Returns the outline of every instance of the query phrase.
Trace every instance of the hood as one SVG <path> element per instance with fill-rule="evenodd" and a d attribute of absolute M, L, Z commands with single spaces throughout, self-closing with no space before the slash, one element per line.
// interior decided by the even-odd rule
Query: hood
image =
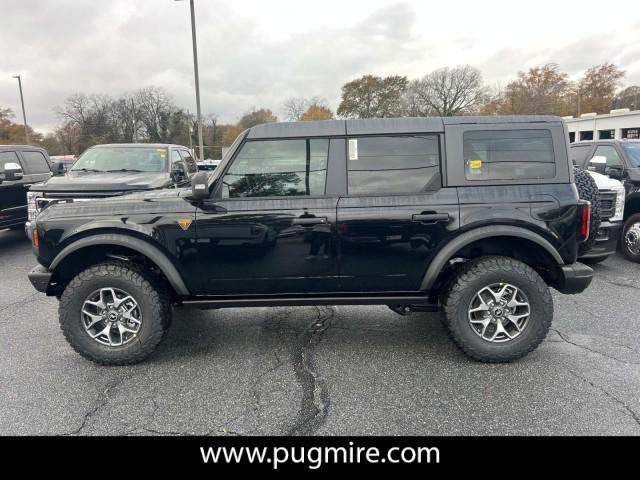
<path fill-rule="evenodd" d="M 611 178 L 605 175 L 595 172 L 587 170 L 587 172 L 591 175 L 595 182 L 599 190 L 610 190 L 614 187 L 623 185 L 620 181 Z"/>
<path fill-rule="evenodd" d="M 32 186 L 31 191 L 56 192 L 113 192 L 124 192 L 134 190 L 150 190 L 164 187 L 173 183 L 168 172 L 114 172 L 108 173 L 86 172 L 71 172 L 66 175 L 53 177 L 45 182 Z"/>

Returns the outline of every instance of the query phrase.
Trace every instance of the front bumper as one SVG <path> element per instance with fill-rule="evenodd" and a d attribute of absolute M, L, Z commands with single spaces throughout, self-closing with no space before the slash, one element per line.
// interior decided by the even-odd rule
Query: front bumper
<path fill-rule="evenodd" d="M 622 236 L 623 226 L 623 222 L 615 222 L 603 221 L 597 231 L 595 241 L 592 246 L 584 255 L 580 256 L 580 259 L 585 259 L 608 256 L 614 254 L 616 251 L 618 242 Z"/>
<path fill-rule="evenodd" d="M 590 267 L 579 262 L 571 264 L 559 266 L 558 277 L 558 282 L 555 288 L 560 292 L 564 294 L 575 294 L 583 292 L 591 283 L 593 276 L 593 271 Z"/>
<path fill-rule="evenodd" d="M 44 266 L 38 265 L 33 269 L 29 272 L 28 277 L 35 289 L 40 292 L 46 293 L 52 277 L 53 273 L 48 271 Z"/>

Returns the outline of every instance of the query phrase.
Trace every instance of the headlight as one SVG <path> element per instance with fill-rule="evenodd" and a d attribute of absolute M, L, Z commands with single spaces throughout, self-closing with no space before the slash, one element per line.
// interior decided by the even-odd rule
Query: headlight
<path fill-rule="evenodd" d="M 610 219 L 610 221 L 621 221 L 623 218 L 625 201 L 626 193 L 624 186 L 620 185 L 612 188 L 612 190 L 616 192 L 616 196 L 615 211 L 614 215 Z"/>
<path fill-rule="evenodd" d="M 39 212 L 38 203 L 38 199 L 39 197 L 38 192 L 34 192 L 28 191 L 27 194 L 28 216 L 28 221 L 33 221 Z"/>

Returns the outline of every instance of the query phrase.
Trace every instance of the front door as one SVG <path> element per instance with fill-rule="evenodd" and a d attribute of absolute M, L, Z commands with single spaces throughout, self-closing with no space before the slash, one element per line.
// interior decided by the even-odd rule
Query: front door
<path fill-rule="evenodd" d="M 285 140 L 246 140 L 218 183 L 212 199 L 203 202 L 197 213 L 197 239 L 201 285 L 200 295 L 264 294 L 279 293 L 318 293 L 337 291 L 337 256 L 335 222 L 338 195 L 326 194 L 327 172 L 331 140 L 327 139 L 289 139 Z"/>
<path fill-rule="evenodd" d="M 4 179 L 0 185 L 0 228 L 9 227 L 27 220 L 27 201 L 26 194 L 28 186 L 23 172 L 23 178 L 15 180 L 8 180 L 4 178 L 5 165 L 10 164 L 17 164 L 21 166 L 24 173 L 24 168 L 15 151 L 5 151 L 0 153 L 0 174 Z"/>
<path fill-rule="evenodd" d="M 343 291 L 360 292 L 386 291 L 391 292 L 417 292 L 438 244 L 453 230 L 458 228 L 459 209 L 456 189 L 441 188 L 439 141 L 438 135 L 414 134 L 401 136 L 369 136 L 348 139 L 347 177 L 348 194 L 339 200 L 337 217 L 340 251 L 340 278 Z"/>

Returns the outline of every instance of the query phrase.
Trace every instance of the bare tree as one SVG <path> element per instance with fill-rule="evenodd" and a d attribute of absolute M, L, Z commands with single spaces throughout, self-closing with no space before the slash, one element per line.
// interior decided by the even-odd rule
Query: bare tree
<path fill-rule="evenodd" d="M 420 79 L 412 82 L 404 98 L 405 106 L 411 114 L 420 116 L 429 115 L 447 116 L 467 114 L 471 113 L 478 108 L 486 97 L 486 89 L 483 84 L 480 71 L 473 67 L 466 65 L 450 68 L 446 67 L 434 71 Z"/>
<path fill-rule="evenodd" d="M 296 121 L 300 120 L 301 115 L 307 110 L 308 106 L 308 100 L 303 97 L 290 97 L 284 101 L 282 110 L 284 114 L 285 119 L 289 121 Z"/>

